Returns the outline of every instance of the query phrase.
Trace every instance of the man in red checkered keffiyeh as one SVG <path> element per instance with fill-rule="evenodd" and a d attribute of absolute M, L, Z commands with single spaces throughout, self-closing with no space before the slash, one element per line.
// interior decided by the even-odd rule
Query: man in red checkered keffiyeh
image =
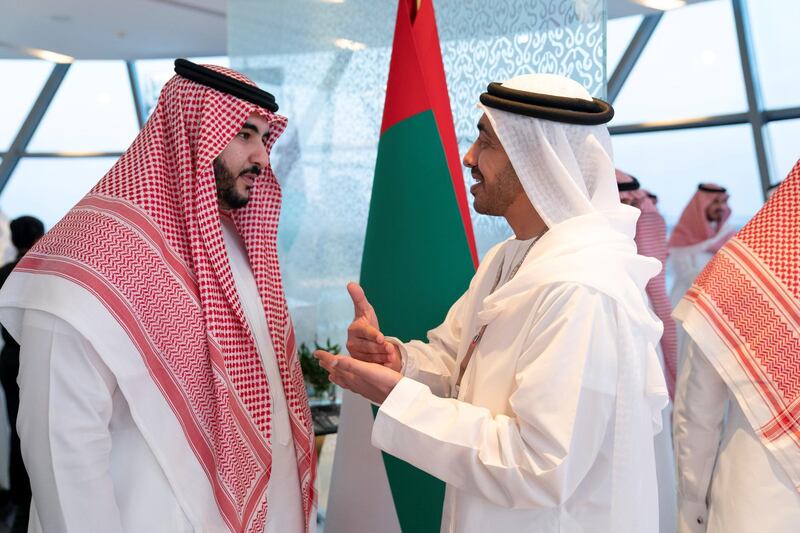
<path fill-rule="evenodd" d="M 675 307 L 700 272 L 715 254 L 735 232 L 729 222 L 731 210 L 728 204 L 729 195 L 724 187 L 711 183 L 698 184 L 697 190 L 683 211 L 669 238 L 670 265 L 675 279 L 671 291 L 671 301 Z M 679 359 L 683 356 L 679 342 Z"/>
<path fill-rule="evenodd" d="M 665 222 L 647 191 L 643 189 L 635 178 L 619 170 L 616 170 L 617 183 L 621 202 L 639 209 L 641 213 L 637 222 L 635 240 L 639 254 L 657 259 L 665 266 L 668 254 Z M 665 269 L 662 268 L 661 272 L 647 283 L 646 289 L 651 305 L 664 326 L 664 332 L 660 342 L 665 378 L 671 398 L 673 398 L 677 363 L 677 349 L 675 324 L 671 317 L 672 307 L 666 290 Z"/>
<path fill-rule="evenodd" d="M 269 151 L 287 125 L 272 97 L 239 73 L 219 67 L 202 67 L 178 59 L 175 76 L 165 86 L 152 116 L 132 145 L 97 185 L 22 259 L 0 293 L 0 319 L 21 345 L 19 431 L 33 491 L 32 531 L 164 531 L 299 532 L 314 529 L 314 453 L 310 414 L 281 282 L 275 241 L 282 193 L 269 164 Z"/>
<path fill-rule="evenodd" d="M 760 212 L 714 256 L 674 312 L 689 338 L 687 354 L 678 376 L 674 415 L 674 438 L 679 479 L 680 532 L 739 533 L 762 531 L 773 533 L 797 532 L 800 521 L 800 161 Z"/>
<path fill-rule="evenodd" d="M 663 332 L 659 345 L 660 361 L 671 400 L 673 398 L 677 358 L 676 327 L 671 315 L 672 309 L 666 289 L 665 271 L 663 267 L 667 259 L 668 252 L 666 233 L 666 224 L 649 194 L 640 184 L 636 178 L 619 170 L 615 170 L 620 202 L 640 209 L 640 214 L 636 224 L 635 242 L 639 254 L 657 259 L 662 263 L 662 269 L 659 274 L 649 280 L 645 288 L 650 305 L 663 324 Z M 676 503 L 675 492 L 674 457 L 670 431 L 663 431 L 656 435 L 654 441 L 659 498 L 659 530 L 663 532 L 675 530 L 675 513 Z M 666 429 L 670 427 L 671 408 L 667 407 L 662 412 L 663 425 Z"/>

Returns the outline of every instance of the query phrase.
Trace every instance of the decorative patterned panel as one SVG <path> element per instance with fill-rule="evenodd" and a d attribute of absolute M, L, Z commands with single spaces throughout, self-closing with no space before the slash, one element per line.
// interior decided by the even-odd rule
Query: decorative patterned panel
<path fill-rule="evenodd" d="M 273 164 L 285 190 L 280 235 L 280 250 L 286 290 L 301 342 L 329 337 L 340 342 L 353 313 L 344 284 L 358 278 L 391 50 L 396 1 L 352 0 L 337 4 L 308 0 L 292 1 L 228 0 L 230 66 L 247 74 L 276 96 L 283 114 L 290 118 L 290 127 L 273 150 Z M 493 2 L 435 0 L 443 57 L 460 150 L 463 155 L 476 135 L 475 125 L 481 114 L 475 106 L 487 83 L 530 72 L 556 73 L 571 77 L 585 86 L 595 96 L 605 96 L 605 0 L 497 0 Z M 511 233 L 504 220 L 471 213 L 480 254 Z"/>

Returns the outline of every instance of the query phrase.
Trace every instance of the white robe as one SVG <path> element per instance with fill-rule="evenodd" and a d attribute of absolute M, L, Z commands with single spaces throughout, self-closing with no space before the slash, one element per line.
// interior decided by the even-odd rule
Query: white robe
<path fill-rule="evenodd" d="M 372 444 L 447 482 L 441 531 L 465 533 L 494 531 L 553 533 L 606 533 L 610 530 L 616 402 L 622 349 L 645 354 L 644 340 L 635 335 L 627 314 L 615 300 L 600 291 L 578 283 L 553 283 L 529 292 L 521 305 L 491 321 L 462 381 L 458 399 L 447 398 L 467 346 L 479 328 L 478 315 L 495 279 L 501 256 L 506 255 L 505 272 L 525 243 L 510 240 L 487 253 L 468 291 L 451 308 L 443 324 L 428 333 L 429 343 L 415 341 L 401 345 L 404 376 L 379 409 L 372 432 Z M 635 478 L 624 481 L 635 486 L 640 500 L 630 511 L 630 524 L 647 525 L 637 531 L 654 533 L 659 527 L 652 440 L 644 440 L 647 450 L 635 450 L 628 465 Z M 652 435 L 652 419 L 634 421 Z M 648 374 L 654 380 L 664 385 L 661 374 Z M 660 418 L 660 406 L 651 415 Z"/>
<path fill-rule="evenodd" d="M 47 302 L 47 295 L 17 294 L 14 290 L 0 292 L 0 318 L 21 345 L 19 430 L 25 463 L 31 479 L 33 498 L 29 532 L 135 532 L 162 533 L 228 531 L 217 508 L 207 479 L 166 401 L 147 374 L 139 354 L 123 334 L 118 337 L 119 351 L 98 350 L 77 328 L 120 328 L 99 302 L 82 289 L 58 278 L 49 281 L 49 288 L 55 287 L 63 302 Z M 270 503 L 266 531 L 272 533 L 303 532 L 302 502 L 287 408 L 277 364 L 252 272 L 242 243 L 234 229 L 223 222 L 223 233 L 237 289 L 264 363 L 272 395 L 274 434 L 272 445 L 273 467 L 267 495 Z M 58 305 L 77 306 L 85 310 L 86 322 L 74 326 L 59 317 Z M 126 389 L 134 399 L 126 398 Z M 147 421 L 138 418 L 147 413 Z M 155 428 L 151 422 L 161 419 Z"/>
<path fill-rule="evenodd" d="M 678 473 L 679 533 L 795 533 L 800 530 L 800 495 L 780 465 L 761 442 L 744 415 L 735 397 L 696 343 L 689 336 L 687 346 L 687 357 L 681 369 L 677 383 L 673 417 L 676 458 Z"/>
<path fill-rule="evenodd" d="M 677 533 L 677 506 L 675 464 L 671 430 L 672 412 L 671 402 L 662 412 L 662 424 L 663 430 L 655 436 L 654 441 L 657 481 L 658 479 L 659 517 L 659 533 Z M 658 351 L 660 365 L 664 368 L 663 354 L 659 344 Z"/>
<path fill-rule="evenodd" d="M 721 240 L 730 236 L 733 227 L 726 223 L 716 235 L 710 239 L 694 245 L 682 247 L 670 247 L 667 266 L 672 275 L 672 286 L 670 290 L 670 302 L 674 310 L 685 294 L 690 289 L 696 278 L 710 261 L 715 254 L 707 250 Z M 686 355 L 688 339 L 683 328 L 678 327 L 676 331 L 679 369 Z"/>

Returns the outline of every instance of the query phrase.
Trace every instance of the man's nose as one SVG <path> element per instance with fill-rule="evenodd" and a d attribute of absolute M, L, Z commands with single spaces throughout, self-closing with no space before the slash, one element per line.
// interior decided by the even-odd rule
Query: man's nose
<path fill-rule="evenodd" d="M 267 166 L 269 160 L 266 148 L 262 146 L 258 148 L 251 151 L 249 163 L 253 164 L 258 165 L 261 169 Z"/>
<path fill-rule="evenodd" d="M 464 166 L 471 168 L 476 166 L 476 159 L 474 151 L 475 151 L 475 143 L 473 143 L 468 150 L 464 156 L 463 161 L 462 160 Z"/>

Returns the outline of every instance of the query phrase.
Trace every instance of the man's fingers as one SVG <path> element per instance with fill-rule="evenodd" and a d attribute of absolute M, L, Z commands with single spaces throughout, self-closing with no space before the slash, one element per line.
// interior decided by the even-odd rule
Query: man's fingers
<path fill-rule="evenodd" d="M 353 362 L 364 364 L 354 360 L 352 358 L 334 355 L 322 350 L 314 351 L 314 356 L 319 360 L 320 364 L 329 374 L 329 379 L 337 385 L 345 388 L 351 391 L 357 377 L 353 371 L 354 367 Z"/>
<path fill-rule="evenodd" d="M 322 350 L 316 350 L 313 354 L 314 357 L 317 358 L 321 365 L 327 369 L 329 368 L 334 368 L 338 363 L 336 356 L 326 351 Z"/>
<path fill-rule="evenodd" d="M 387 396 L 402 377 L 398 372 L 380 365 L 344 356 L 336 356 L 324 351 L 320 350 L 313 354 L 319 359 L 320 363 L 329 373 L 330 380 L 337 385 L 363 396 L 373 402 L 380 403 L 384 401 Z"/>
<path fill-rule="evenodd" d="M 347 289 L 353 302 L 354 308 L 354 313 L 356 317 L 367 317 L 371 309 L 370 305 L 361 286 L 354 282 L 352 282 L 347 285 Z"/>
<path fill-rule="evenodd" d="M 391 354 L 387 350 L 385 343 L 379 343 L 372 341 L 355 338 L 347 341 L 346 347 L 349 354 L 354 355 L 360 358 L 375 356 L 387 357 Z"/>
<path fill-rule="evenodd" d="M 348 376 L 362 372 L 372 363 L 364 362 L 350 357 L 334 355 L 323 350 L 316 350 L 313 355 L 319 360 L 320 364 L 330 372 L 334 372 L 339 375 Z"/>
<path fill-rule="evenodd" d="M 354 359 L 350 357 L 340 356 L 332 354 L 323 350 L 318 350 L 314 352 L 314 356 L 319 360 L 321 366 L 330 372 L 340 375 L 351 375 L 354 369 L 360 368 L 357 365 L 369 364 Z"/>
<path fill-rule="evenodd" d="M 344 374 L 352 376 L 353 373 L 357 373 L 363 366 L 370 364 L 350 357 L 343 357 L 339 356 L 337 362 L 336 369 L 338 373 Z"/>
<path fill-rule="evenodd" d="M 360 339 L 373 341 L 377 343 L 383 343 L 385 339 L 384 335 L 364 318 L 355 319 L 348 328 L 348 338 L 356 337 Z"/>

